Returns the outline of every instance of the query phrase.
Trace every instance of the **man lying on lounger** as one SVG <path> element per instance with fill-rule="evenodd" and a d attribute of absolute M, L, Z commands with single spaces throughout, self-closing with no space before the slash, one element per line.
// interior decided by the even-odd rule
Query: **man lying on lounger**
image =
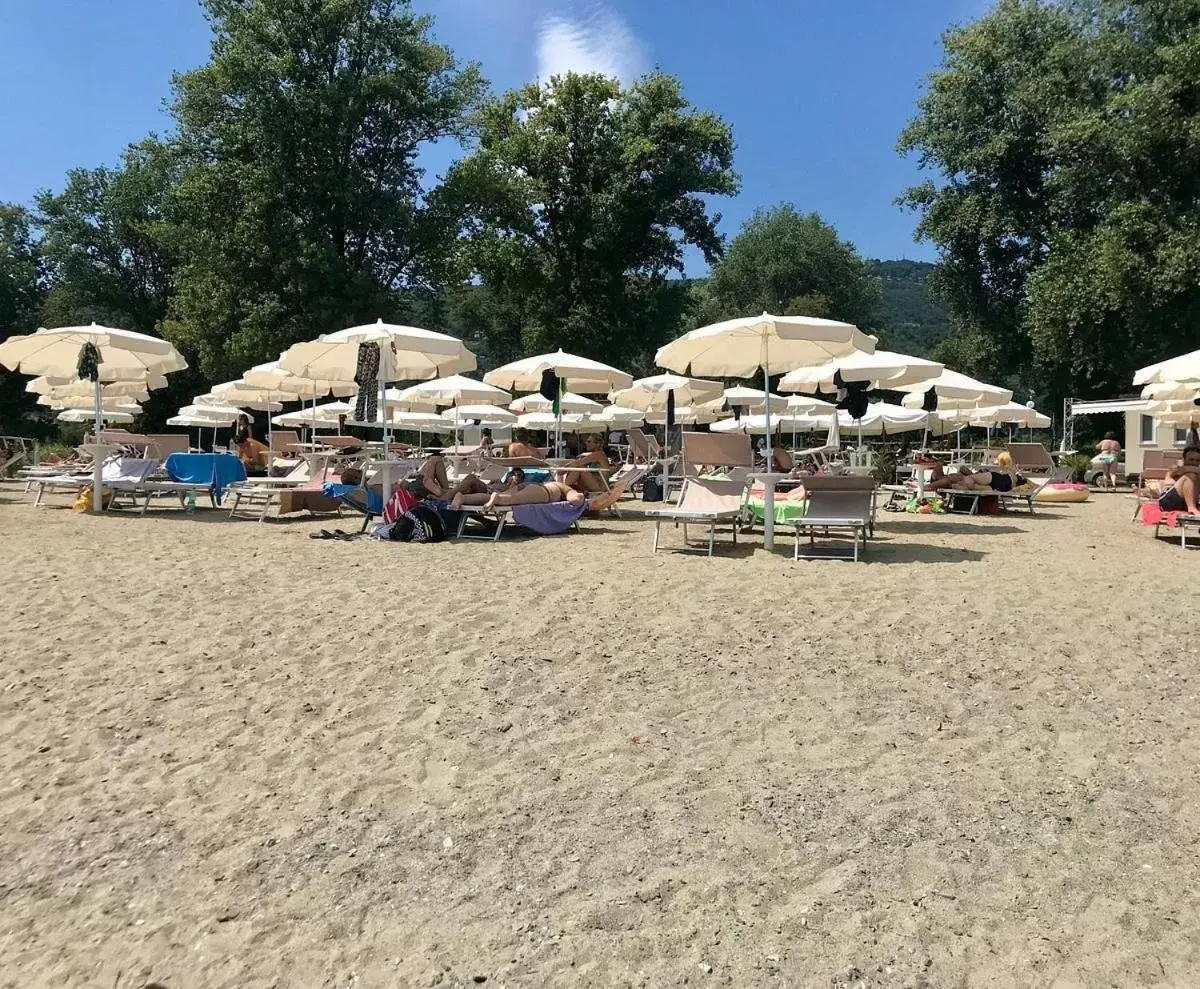
<path fill-rule="evenodd" d="M 1189 515 L 1200 516 L 1200 508 L 1197 503 L 1198 482 L 1200 482 L 1200 447 L 1190 446 L 1183 451 L 1181 463 L 1168 473 L 1168 480 L 1172 485 L 1163 492 L 1158 501 L 1160 510 L 1171 512 L 1184 512 Z"/>
<path fill-rule="evenodd" d="M 496 507 L 506 507 L 533 504 L 547 504 L 555 502 L 581 503 L 587 496 L 563 483 L 555 481 L 548 481 L 543 483 L 523 482 L 514 483 L 502 490 L 467 493 L 460 492 L 455 495 L 450 504 L 451 510 L 458 510 L 465 506 L 482 506 L 486 511 Z"/>

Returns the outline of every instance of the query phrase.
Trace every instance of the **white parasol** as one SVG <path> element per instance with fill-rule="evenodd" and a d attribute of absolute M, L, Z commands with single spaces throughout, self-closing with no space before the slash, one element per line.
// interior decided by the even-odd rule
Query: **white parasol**
<path fill-rule="evenodd" d="M 768 403 L 771 368 L 782 370 L 822 363 L 830 359 L 845 357 L 859 351 L 873 354 L 876 340 L 848 323 L 802 316 L 776 316 L 765 312 L 760 316 L 738 318 L 696 329 L 659 348 L 655 360 L 658 365 L 680 373 L 746 378 L 761 372 L 763 376 L 763 402 Z M 774 542 L 773 484 L 765 487 L 764 547 L 773 550 Z M 768 467 L 773 463 L 771 431 L 768 427 Z M 769 425 L 770 407 L 764 403 L 764 412 Z"/>
<path fill-rule="evenodd" d="M 102 397 L 102 382 L 129 378 L 146 381 L 152 372 L 162 375 L 188 367 L 186 362 L 173 345 L 166 340 L 130 331 L 107 327 L 93 323 L 89 325 L 38 330 L 35 334 L 14 336 L 0 343 L 0 365 L 22 373 L 55 377 L 78 377 L 80 360 L 86 346 L 95 347 L 98 357 L 94 390 L 94 418 L 98 429 L 103 420 Z M 93 483 L 93 513 L 102 509 L 102 456 L 94 456 Z"/>

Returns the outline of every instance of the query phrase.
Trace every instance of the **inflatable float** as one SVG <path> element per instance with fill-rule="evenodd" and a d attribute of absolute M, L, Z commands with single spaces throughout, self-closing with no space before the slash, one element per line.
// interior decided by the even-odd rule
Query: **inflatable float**
<path fill-rule="evenodd" d="M 1071 483 L 1051 483 L 1042 487 L 1034 496 L 1034 500 L 1039 503 L 1077 503 L 1086 502 L 1090 496 L 1090 491 L 1087 485 Z"/>

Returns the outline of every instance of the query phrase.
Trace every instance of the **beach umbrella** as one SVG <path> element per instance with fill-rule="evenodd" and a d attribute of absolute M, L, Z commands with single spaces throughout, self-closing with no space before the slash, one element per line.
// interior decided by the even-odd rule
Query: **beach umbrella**
<path fill-rule="evenodd" d="M 998 406 L 981 407 L 973 410 L 965 410 L 970 425 L 980 427 L 990 427 L 991 425 L 1010 424 L 1032 428 L 1049 428 L 1053 421 L 1032 407 L 1013 402 L 1009 402 Z"/>
<path fill-rule="evenodd" d="M 907 409 L 902 406 L 884 402 L 875 402 L 868 405 L 867 411 L 861 419 L 855 420 L 844 410 L 838 412 L 839 426 L 848 428 L 857 427 L 859 434 L 882 435 L 911 431 L 919 431 L 925 428 L 928 415 L 922 410 Z"/>
<path fill-rule="evenodd" d="M 93 323 L 89 325 L 37 330 L 35 334 L 12 336 L 0 344 L 0 365 L 17 372 L 38 376 L 85 378 L 92 382 L 94 390 L 94 420 L 98 428 L 102 420 L 102 382 L 131 378 L 146 380 L 150 373 L 165 374 L 186 368 L 187 363 L 172 344 L 159 338 Z M 102 457 L 95 456 L 93 472 L 93 512 L 100 512 L 102 505 Z"/>
<path fill-rule="evenodd" d="M 351 382 L 319 378 L 296 374 L 280 366 L 278 360 L 257 365 L 245 372 L 239 380 L 249 387 L 264 389 L 269 399 L 273 394 L 294 395 L 302 402 L 311 401 L 313 411 L 308 424 L 314 434 L 317 427 L 315 410 L 318 398 L 331 395 L 341 398 L 357 394 L 357 385 Z M 269 428 L 274 421 L 269 419 Z M 296 425 L 306 425 L 301 422 Z"/>
<path fill-rule="evenodd" d="M 632 382 L 632 377 L 619 369 L 593 360 L 560 351 L 521 359 L 484 374 L 485 382 L 512 392 L 540 392 L 551 402 L 555 401 L 556 395 L 547 393 L 550 377 L 556 379 L 557 397 L 561 399 L 564 392 L 573 391 L 580 394 L 597 394 L 606 395 L 613 390 L 628 387 Z M 561 422 L 556 428 L 556 434 L 561 440 Z M 558 412 L 564 411 L 560 401 Z"/>
<path fill-rule="evenodd" d="M 923 408 L 926 394 L 931 390 L 936 396 L 938 410 L 963 409 L 1005 404 L 1012 400 L 1012 391 L 985 383 L 946 368 L 937 377 L 922 382 L 897 387 L 893 390 L 906 392 L 901 404 L 907 408 Z"/>
<path fill-rule="evenodd" d="M 461 417 L 457 411 L 459 406 L 473 404 L 494 405 L 499 402 L 509 402 L 512 397 L 508 391 L 460 374 L 456 374 L 419 383 L 402 390 L 397 396 L 397 402 L 403 405 L 409 403 L 430 403 L 435 407 L 451 406 L 455 411 L 452 415 L 445 416 L 453 425 L 456 446 L 458 441 L 459 425 Z M 516 420 L 514 415 L 509 421 Z"/>
<path fill-rule="evenodd" d="M 759 316 L 736 318 L 696 329 L 659 348 L 654 359 L 656 364 L 678 373 L 746 378 L 762 373 L 764 413 L 770 420 L 769 379 L 773 367 L 778 372 L 819 363 L 861 351 L 870 353 L 875 351 L 875 339 L 848 323 L 802 316 L 776 316 L 765 312 Z M 770 550 L 774 544 L 774 516 L 768 503 L 764 531 L 764 546 Z M 772 432 L 768 428 L 768 464 L 773 463 Z M 773 502 L 773 492 L 769 486 L 767 502 Z"/>
<path fill-rule="evenodd" d="M 373 342 L 380 347 L 381 354 L 378 381 L 384 384 L 404 380 L 420 380 L 475 370 L 476 359 L 462 341 L 454 337 L 416 327 L 385 323 L 380 319 L 376 323 L 357 326 L 322 335 L 315 340 L 295 344 L 280 356 L 279 365 L 297 376 L 321 380 L 331 380 L 353 383 L 357 372 L 359 345 Z"/>
<path fill-rule="evenodd" d="M 245 409 L 273 412 L 281 411 L 284 403 L 280 400 L 267 400 L 260 391 L 252 389 L 238 389 L 235 382 L 229 382 L 215 387 L 210 392 L 198 395 L 193 397 L 193 405 L 219 409 L 238 407 L 238 414 L 244 414 Z M 217 388 L 223 389 L 218 393 Z"/>
<path fill-rule="evenodd" d="M 1151 384 L 1143 388 L 1141 394 L 1141 398 L 1157 401 L 1194 401 L 1200 394 L 1200 381 L 1180 381 L 1170 380 Z"/>
<path fill-rule="evenodd" d="M 483 380 L 487 383 L 511 392 L 524 391 L 538 391 L 541 387 L 544 373 L 550 371 L 557 377 L 566 381 L 571 389 L 580 394 L 607 394 L 616 389 L 629 387 L 633 380 L 630 375 L 614 367 L 586 358 L 566 353 L 561 350 L 554 353 L 533 356 L 510 363 L 485 374 Z"/>
<path fill-rule="evenodd" d="M 673 419 L 675 425 L 689 425 L 713 423 L 723 418 L 723 412 L 711 407 L 699 406 L 679 406 L 674 410 Z M 644 421 L 656 425 L 666 425 L 667 415 L 665 408 L 648 412 L 644 415 Z"/>
<path fill-rule="evenodd" d="M 1169 382 L 1177 382 L 1200 381 L 1200 349 L 1186 354 L 1139 369 L 1135 374 L 1132 384 L 1139 386 Z"/>
<path fill-rule="evenodd" d="M 96 421 L 97 415 L 95 408 L 75 408 L 62 411 L 56 416 L 57 421 L 68 423 L 92 423 Z M 101 410 L 101 417 L 104 421 L 124 424 L 133 423 L 136 413 L 113 410 Z M 100 496 L 96 493 L 99 489 L 94 486 L 93 491 L 94 499 Z M 95 460 L 99 462 L 102 458 L 96 456 Z"/>
<path fill-rule="evenodd" d="M 442 407 L 471 404 L 494 404 L 511 401 L 511 393 L 500 388 L 460 374 L 421 382 L 399 391 L 396 397 L 397 402 L 427 403 Z"/>
<path fill-rule="evenodd" d="M 936 378 L 945 370 L 944 365 L 936 362 L 884 350 L 876 350 L 872 353 L 858 353 L 831 360 L 819 365 L 797 368 L 784 375 L 779 384 L 780 391 L 814 393 L 818 392 L 831 393 L 838 389 L 834 378 L 839 374 L 844 382 L 866 383 L 869 390 L 897 390 Z"/>
<path fill-rule="evenodd" d="M 645 416 L 644 411 L 616 405 L 603 406 L 599 413 L 594 413 L 590 417 L 593 421 L 607 423 L 611 426 L 616 425 L 632 426 L 643 421 Z"/>
<path fill-rule="evenodd" d="M 35 334 L 12 336 L 0 344 L 0 365 L 25 374 L 77 379 L 81 348 L 89 343 L 99 352 L 98 382 L 145 378 L 151 371 L 162 375 L 187 368 L 186 362 L 172 344 L 159 338 L 91 323 L 87 326 L 62 327 L 51 329 L 41 328 Z"/>
<path fill-rule="evenodd" d="M 81 396 L 75 397 L 59 397 L 51 395 L 39 395 L 36 404 L 56 410 L 77 409 L 90 409 L 95 410 L 95 399 Z M 101 411 L 117 411 L 137 413 L 141 411 L 141 406 L 137 400 L 126 396 L 116 396 L 109 398 L 102 398 L 101 403 Z"/>
<path fill-rule="evenodd" d="M 95 385 L 92 381 L 81 379 L 75 376 L 65 377 L 47 376 L 43 375 L 32 379 L 26 384 L 26 393 L 49 394 L 58 397 L 79 396 L 94 397 Z M 140 376 L 131 375 L 127 380 L 101 382 L 102 397 L 126 396 L 141 401 L 148 397 L 148 391 L 167 386 L 167 381 L 164 375 L 156 373 L 148 373 Z"/>
<path fill-rule="evenodd" d="M 601 403 L 572 392 L 564 392 L 560 399 L 560 408 L 565 413 L 599 414 L 604 407 Z M 510 410 L 517 413 L 536 412 L 552 412 L 554 403 L 539 393 L 533 393 L 518 397 L 507 406 Z"/>
<path fill-rule="evenodd" d="M 762 372 L 764 383 L 762 394 L 765 415 L 770 419 L 769 378 L 773 367 L 776 372 L 820 363 L 859 352 L 874 353 L 876 340 L 848 323 L 802 316 L 776 316 L 765 312 L 760 316 L 732 319 L 694 330 L 659 348 L 654 359 L 657 365 L 682 373 L 748 378 Z"/>
<path fill-rule="evenodd" d="M 317 340 L 295 344 L 280 356 L 280 366 L 302 377 L 354 382 L 357 374 L 360 348 L 363 344 L 376 344 L 379 348 L 378 387 L 385 456 L 382 466 L 382 478 L 385 502 L 390 496 L 390 470 L 386 456 L 389 426 L 387 384 L 404 380 L 423 380 L 476 370 L 476 357 L 458 338 L 416 327 L 385 323 L 380 319 L 376 323 L 355 326 L 320 336 Z"/>
<path fill-rule="evenodd" d="M 763 392 L 759 389 L 742 386 L 725 388 L 720 398 L 704 404 L 723 410 L 727 409 L 732 410 L 737 418 L 742 412 L 763 413 L 765 408 Z M 770 394 L 768 401 L 771 412 L 783 413 L 787 407 L 787 399 L 780 395 Z"/>
<path fill-rule="evenodd" d="M 514 424 L 523 428 L 552 431 L 558 428 L 561 424 L 574 425 L 581 423 L 584 418 L 582 414 L 561 414 L 557 416 L 551 412 L 530 412 L 519 415 Z"/>
<path fill-rule="evenodd" d="M 719 382 L 669 373 L 665 373 L 634 380 L 629 387 L 613 391 L 609 395 L 609 400 L 616 405 L 648 411 L 666 408 L 667 396 L 672 395 L 676 404 L 680 406 L 693 406 L 720 399 L 722 395 L 722 387 Z"/>
<path fill-rule="evenodd" d="M 442 413 L 442 418 L 454 422 L 461 420 L 480 420 L 483 424 L 496 425 L 503 425 L 515 423 L 518 417 L 512 411 L 487 403 L 457 406 Z"/>
<path fill-rule="evenodd" d="M 738 418 L 726 418 L 714 423 L 710 428 L 712 432 L 727 433 L 745 433 L 753 435 L 767 435 L 768 430 L 789 429 L 796 431 L 823 428 L 828 425 L 828 416 L 791 415 L 784 413 L 770 418 L 764 413 L 743 415 Z"/>

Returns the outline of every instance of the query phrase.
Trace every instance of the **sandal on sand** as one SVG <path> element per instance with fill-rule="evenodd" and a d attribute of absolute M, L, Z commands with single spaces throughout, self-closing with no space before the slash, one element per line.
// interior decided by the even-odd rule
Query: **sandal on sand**
<path fill-rule="evenodd" d="M 325 540 L 339 538 L 333 534 L 335 533 L 322 529 L 317 532 L 313 532 L 309 533 L 309 539 Z"/>

